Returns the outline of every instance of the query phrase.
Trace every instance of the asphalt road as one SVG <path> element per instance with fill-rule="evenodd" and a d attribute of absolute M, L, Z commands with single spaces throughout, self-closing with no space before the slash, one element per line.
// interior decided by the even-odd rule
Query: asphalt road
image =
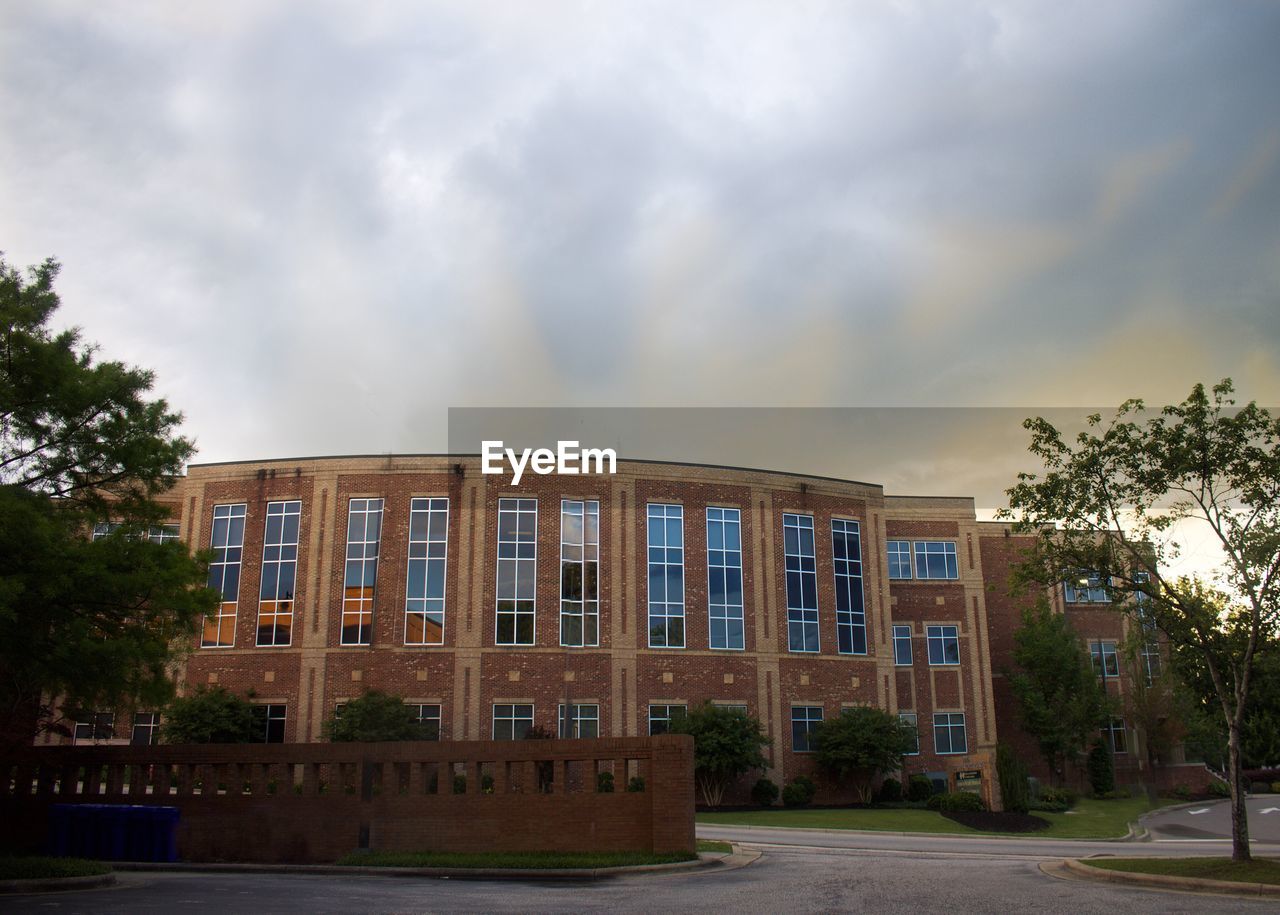
<path fill-rule="evenodd" d="M 1141 820 L 1155 840 L 1195 840 L 1213 838 L 1230 838 L 1231 832 L 1229 803 L 1224 800 L 1212 803 L 1198 804 L 1171 811 L 1150 814 Z M 1280 794 L 1250 796 L 1246 801 L 1250 837 L 1253 842 L 1280 844 Z"/>

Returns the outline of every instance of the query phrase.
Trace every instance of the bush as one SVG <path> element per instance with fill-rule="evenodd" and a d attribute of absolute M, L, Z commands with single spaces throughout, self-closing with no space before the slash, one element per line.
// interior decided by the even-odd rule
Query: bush
<path fill-rule="evenodd" d="M 1189 786 L 1180 782 L 1174 787 L 1173 792 L 1174 796 L 1182 800 L 1190 800 L 1192 796 L 1192 793 Z"/>
<path fill-rule="evenodd" d="M 1271 793 L 1280 793 L 1280 781 L 1276 781 L 1271 784 Z"/>
<path fill-rule="evenodd" d="M 1115 783 L 1114 762 L 1111 751 L 1107 746 L 1101 743 L 1095 743 L 1088 754 L 1087 767 L 1089 780 L 1093 795 L 1096 797 L 1115 790 Z"/>
<path fill-rule="evenodd" d="M 882 802 L 893 803 L 902 801 L 903 791 L 901 783 L 896 779 L 890 777 L 885 779 L 879 788 L 878 799 Z"/>
<path fill-rule="evenodd" d="M 1105 792 L 1101 794 L 1095 794 L 1095 798 L 1103 800 L 1126 799 L 1132 796 L 1130 791 L 1125 788 L 1122 788 L 1111 791 Z M 1190 797 L 1190 790 L 1184 785 L 1179 785 L 1175 792 L 1180 797 L 1184 796 L 1181 792 L 1185 792 L 1185 797 Z"/>
<path fill-rule="evenodd" d="M 1073 807 L 1078 796 L 1068 788 L 1054 788 L 1050 787 L 1042 790 L 1038 799 L 1029 806 L 1031 810 L 1046 812 L 1063 812 Z"/>
<path fill-rule="evenodd" d="M 776 783 L 768 778 L 759 778 L 751 789 L 751 797 L 753 802 L 762 807 L 772 806 L 777 800 L 780 792 Z"/>
<path fill-rule="evenodd" d="M 1228 798 L 1230 795 L 1230 787 L 1226 783 L 1216 780 L 1211 780 L 1207 788 L 1207 794 L 1212 797 L 1219 798 Z"/>
<path fill-rule="evenodd" d="M 986 811 L 986 806 L 980 796 L 970 792 L 960 791 L 939 794 L 932 796 L 928 802 L 929 809 L 944 811 Z"/>
<path fill-rule="evenodd" d="M 914 802 L 927 802 L 934 793 L 932 781 L 925 775 L 917 773 L 910 776 L 908 783 L 907 800 Z"/>
<path fill-rule="evenodd" d="M 808 805 L 812 800 L 816 792 L 816 786 L 810 778 L 804 775 L 797 775 L 782 791 L 782 801 L 788 807 L 803 807 Z"/>
<path fill-rule="evenodd" d="M 467 776 L 464 774 L 457 774 L 453 776 L 452 790 L 454 795 L 461 795 L 466 793 L 467 785 Z"/>
<path fill-rule="evenodd" d="M 1029 777 L 1028 768 L 1008 744 L 1000 743 L 997 749 L 997 773 L 1005 810 L 1020 813 L 1027 813 L 1030 805 Z"/>
<path fill-rule="evenodd" d="M 645 779 L 641 776 L 634 776 L 628 782 L 626 790 L 629 793 L 643 793 L 645 790 Z"/>
<path fill-rule="evenodd" d="M 614 777 L 612 773 L 607 771 L 602 771 L 597 774 L 597 793 L 614 793 Z"/>

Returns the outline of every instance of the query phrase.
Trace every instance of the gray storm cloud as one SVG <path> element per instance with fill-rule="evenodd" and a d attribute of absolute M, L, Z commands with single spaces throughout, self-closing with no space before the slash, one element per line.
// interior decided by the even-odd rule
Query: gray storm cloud
<path fill-rule="evenodd" d="M 1245 397 L 1280 403 L 1280 214 L 1279 5 L 1264 3 L 1134 3 L 665 4 L 446 3 L 6 4 L 0 15 L 0 248 L 13 263 L 62 258 L 65 315 L 113 355 L 152 366 L 209 460 L 295 454 L 437 450 L 446 444 L 445 407 L 486 405 L 1065 406 L 1182 398 L 1193 383 L 1232 375 Z M 972 491 L 975 468 L 938 462 L 902 472 L 950 476 L 937 490 Z"/>

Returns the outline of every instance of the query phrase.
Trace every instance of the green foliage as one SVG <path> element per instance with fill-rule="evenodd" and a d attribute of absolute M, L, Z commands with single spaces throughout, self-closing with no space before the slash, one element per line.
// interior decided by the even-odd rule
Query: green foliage
<path fill-rule="evenodd" d="M 1127 401 L 1105 422 L 1099 414 L 1088 417 L 1088 429 L 1069 442 L 1043 417 L 1024 422 L 1031 435 L 1030 451 L 1043 463 L 1043 473 L 1024 474 L 1010 491 L 1007 517 L 1016 518 L 1020 529 L 1036 534 L 1036 548 L 1019 570 L 1023 581 L 1056 586 L 1066 570 L 1087 569 L 1098 576 L 1116 606 L 1127 609 L 1164 634 L 1177 651 L 1197 654 L 1212 689 L 1207 707 L 1221 713 L 1227 736 L 1227 775 L 1235 786 L 1241 784 L 1244 721 L 1249 708 L 1251 680 L 1259 657 L 1280 647 L 1280 440 L 1280 421 L 1252 402 L 1237 410 L 1230 378 L 1207 390 L 1197 383 L 1186 400 L 1149 416 L 1140 400 Z M 1209 584 L 1196 578 L 1165 576 L 1178 547 L 1167 536 L 1180 522 L 1195 522 L 1221 550 L 1222 560 Z M 1250 857 L 1245 806 L 1232 804 L 1233 859 L 1242 863 Z"/>
<path fill-rule="evenodd" d="M 434 726 L 420 724 L 413 708 L 405 704 L 400 697 L 377 690 L 369 690 L 362 696 L 349 702 L 324 725 L 325 736 L 332 742 L 363 742 L 420 740 L 435 739 Z"/>
<path fill-rule="evenodd" d="M 877 776 L 900 768 L 903 756 L 913 747 L 914 739 L 898 717 L 878 708 L 860 706 L 843 710 L 840 715 L 820 723 L 813 733 L 811 742 L 817 763 L 840 781 L 850 780 L 861 801 L 867 804 L 871 798 L 871 784 Z"/>
<path fill-rule="evenodd" d="M 1004 810 L 1012 812 L 1027 813 L 1030 805 L 1030 790 L 1028 778 L 1028 766 L 1007 743 L 1000 743 L 997 748 L 997 770 Z"/>
<path fill-rule="evenodd" d="M 1042 757 L 1057 777 L 1062 778 L 1065 763 L 1078 761 L 1089 739 L 1095 735 L 1100 722 L 1109 715 L 1109 703 L 1093 670 L 1086 650 L 1065 616 L 1051 611 L 1047 601 L 1042 597 L 1023 613 L 1021 626 L 1014 635 L 1013 658 L 1018 668 L 1009 678 L 1023 728 L 1037 741 Z"/>
<path fill-rule="evenodd" d="M 670 732 L 688 734 L 694 737 L 694 774 L 705 804 L 710 807 L 718 807 L 729 783 L 750 770 L 764 768 L 767 764 L 760 750 L 770 742 L 762 731 L 758 720 L 733 710 L 713 705 L 709 702 L 689 710 L 687 715 L 671 720 Z"/>
<path fill-rule="evenodd" d="M 467 787 L 467 776 L 462 773 L 458 773 L 453 776 L 452 783 L 452 793 L 455 795 L 462 795 L 466 793 Z"/>
<path fill-rule="evenodd" d="M 167 707 L 162 718 L 161 737 L 163 742 L 173 744 L 246 743 L 261 742 L 262 735 L 254 717 L 253 704 L 219 686 L 211 689 L 202 686 L 190 695 L 173 699 Z"/>
<path fill-rule="evenodd" d="M 782 789 L 782 799 L 785 806 L 792 808 L 807 806 L 812 800 L 816 793 L 816 785 L 810 778 L 804 775 L 797 775 Z"/>
<path fill-rule="evenodd" d="M 628 782 L 626 790 L 629 793 L 642 793 L 646 790 L 645 779 L 641 776 L 633 776 Z"/>
<path fill-rule="evenodd" d="M 918 803 L 927 802 L 934 793 L 933 781 L 921 773 L 911 774 L 908 780 L 907 798 L 909 802 Z"/>
<path fill-rule="evenodd" d="M 1217 798 L 1228 798 L 1230 795 L 1230 787 L 1225 783 L 1216 779 L 1212 779 L 1207 786 L 1207 792 L 1209 796 Z"/>
<path fill-rule="evenodd" d="M 1087 768 L 1088 776 L 1093 795 L 1098 797 L 1115 790 L 1115 780 L 1114 759 L 1110 748 L 1102 743 L 1094 743 L 1089 752 L 1087 762 Z"/>
<path fill-rule="evenodd" d="M 54 334 L 49 325 L 60 301 L 52 286 L 59 267 L 52 259 L 23 273 L 0 260 L 0 671 L 0 725 L 25 709 L 38 711 L 40 727 L 54 726 L 55 708 L 36 708 L 40 695 L 63 697 L 63 714 L 73 719 L 86 710 L 132 704 L 159 707 L 173 695 L 166 669 L 174 645 L 188 641 L 201 614 L 215 606 L 216 595 L 202 587 L 206 571 L 181 544 L 150 544 L 144 533 L 166 515 L 154 498 L 168 489 L 194 450 L 190 442 L 174 433 L 181 419 L 162 399 L 148 399 L 153 381 L 152 373 L 116 362 L 97 361 L 93 347 L 82 342 L 76 329 Z M 95 523 L 109 519 L 125 525 L 116 535 L 94 542 L 88 537 Z"/>
<path fill-rule="evenodd" d="M 882 802 L 889 803 L 896 803 L 901 801 L 903 797 L 903 790 L 901 782 L 892 777 L 884 779 L 879 790 L 877 799 Z"/>
<path fill-rule="evenodd" d="M 614 777 L 612 773 L 607 771 L 597 772 L 597 793 L 614 793 Z"/>
<path fill-rule="evenodd" d="M 941 811 L 965 811 L 970 812 L 986 810 L 986 806 L 980 796 L 971 792 L 959 791 L 936 794 L 930 797 L 928 804 L 929 809 Z"/>
<path fill-rule="evenodd" d="M 780 790 L 777 784 L 771 779 L 762 777 L 756 781 L 751 790 L 751 796 L 754 803 L 762 807 L 768 807 L 774 805 L 780 795 Z"/>

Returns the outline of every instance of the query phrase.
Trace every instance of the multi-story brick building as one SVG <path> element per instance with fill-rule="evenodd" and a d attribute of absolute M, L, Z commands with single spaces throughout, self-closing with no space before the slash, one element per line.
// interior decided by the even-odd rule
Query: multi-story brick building
<path fill-rule="evenodd" d="M 517 736 L 533 724 L 569 736 L 633 736 L 662 730 L 671 716 L 704 701 L 744 708 L 770 735 L 769 774 L 778 782 L 815 770 L 807 739 L 816 723 L 854 705 L 877 705 L 914 723 L 920 742 L 906 769 L 953 781 L 957 772 L 979 770 L 985 787 L 993 783 L 996 738 L 1015 741 L 1034 763 L 1034 745 L 1019 731 L 1003 676 L 1021 608 L 1004 585 L 1021 540 L 1004 525 L 978 522 L 971 498 L 889 496 L 876 484 L 738 468 L 623 461 L 611 475 L 527 475 L 514 487 L 509 476 L 484 475 L 476 456 L 390 456 L 305 459 L 194 465 L 172 493 L 180 536 L 194 548 L 214 548 L 211 583 L 224 594 L 220 611 L 208 617 L 179 674 L 182 689 L 213 683 L 250 696 L 261 707 L 264 740 L 316 741 L 336 707 L 371 688 L 403 696 L 446 740 Z M 1061 590 L 1054 598 L 1090 639 L 1117 644 L 1126 625 L 1123 615 L 1096 603 L 1065 604 Z M 1117 752 L 1137 765 L 1136 736 L 1119 722 Z M 133 718 L 135 740 L 151 739 L 156 716 L 142 711 Z M 95 730 L 127 736 L 122 721 L 102 720 Z M 1123 690 L 1124 677 L 1109 655 L 1112 689 Z"/>

